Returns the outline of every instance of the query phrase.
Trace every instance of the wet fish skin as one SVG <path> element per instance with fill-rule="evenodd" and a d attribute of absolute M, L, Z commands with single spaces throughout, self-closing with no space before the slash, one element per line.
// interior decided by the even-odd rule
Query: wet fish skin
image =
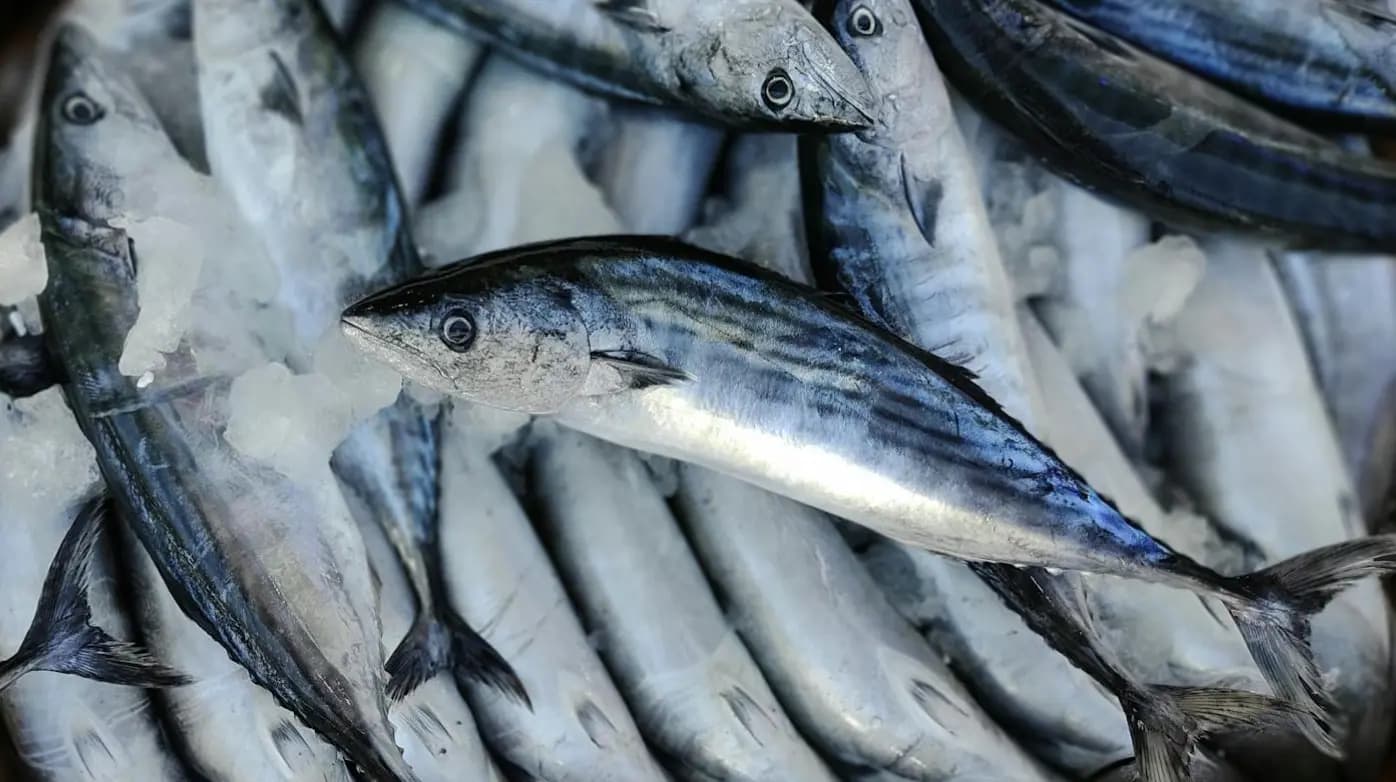
<path fill-rule="evenodd" d="M 551 782 L 662 782 L 668 777 L 649 754 L 629 710 L 590 643 L 529 520 L 490 458 L 474 446 L 470 432 L 453 426 L 446 429 L 442 458 L 442 540 L 453 605 L 469 620 L 480 626 L 493 644 L 506 651 L 534 698 L 532 710 L 478 684 L 467 684 L 465 692 L 485 740 L 509 776 Z"/>
<path fill-rule="evenodd" d="M 540 435 L 533 446 L 530 488 L 539 495 L 541 530 L 602 656 L 634 712 L 643 734 L 684 778 L 699 780 L 801 780 L 833 782 L 834 777 L 799 735 L 727 620 L 647 469 L 636 454 L 556 426 L 553 432 Z"/>
<path fill-rule="evenodd" d="M 99 466 L 122 514 L 150 553 L 180 607 L 286 706 L 348 755 L 362 770 L 379 778 L 411 780 L 387 726 L 377 637 L 368 633 L 373 621 L 367 602 L 368 572 L 354 538 L 339 534 L 353 525 L 341 503 L 318 487 L 294 486 L 270 468 L 240 459 L 199 409 L 203 402 L 217 403 L 218 383 L 197 383 L 156 394 L 140 391 L 116 366 L 137 308 L 134 274 L 138 251 L 125 233 L 108 225 L 129 206 L 126 186 L 141 170 L 162 170 L 179 158 L 134 84 L 103 62 L 94 40 L 77 28 L 64 25 L 56 36 L 40 108 L 34 186 L 49 266 L 49 284 L 39 302 L 48 337 L 69 381 L 64 390 L 81 428 L 96 449 Z M 114 158 L 113 138 L 120 139 L 121 160 Z"/>
<path fill-rule="evenodd" d="M 795 0 L 727 0 L 715 3 L 689 3 L 677 0 L 405 0 L 409 6 L 446 25 L 478 37 L 553 76 L 611 96 L 681 108 L 733 127 L 826 131 L 864 127 L 867 85 L 827 34 Z"/>
<path fill-rule="evenodd" d="M 1396 63 L 1367 56 L 1383 37 L 1389 41 L 1396 24 L 1364 12 L 1356 4 L 1330 0 L 1302 0 L 1281 5 L 1245 0 L 1178 0 L 1144 4 L 1118 0 L 1049 0 L 1052 4 L 1095 27 L 1121 37 L 1157 55 L 1252 98 L 1334 128 L 1369 129 L 1396 126 Z M 1371 42 L 1364 47 L 1348 40 L 1353 34 Z"/>
<path fill-rule="evenodd" d="M 215 176 L 227 186 L 281 272 L 281 301 L 293 315 L 300 350 L 286 362 L 299 369 L 308 363 L 306 355 L 333 326 L 335 312 L 366 287 L 402 278 L 423 268 L 405 223 L 406 211 L 368 95 L 315 1 L 272 0 L 256 5 L 236 0 L 196 0 L 194 28 L 209 156 Z M 354 511 L 371 515 L 385 528 L 404 563 L 419 604 L 419 621 L 387 661 L 390 694 L 395 700 L 442 669 L 476 676 L 527 699 L 507 663 L 445 605 L 435 540 L 437 520 L 435 411 L 425 410 L 408 396 L 352 431 L 330 459 Z"/>
<path fill-rule="evenodd" d="M 1241 228 L 1338 249 L 1389 249 L 1396 245 L 1396 231 L 1383 216 L 1396 195 L 1396 165 L 1354 154 L 1246 102 L 1205 81 L 1034 0 L 916 0 L 923 30 L 947 76 L 973 103 L 1020 138 L 1055 171 L 1073 181 L 1171 223 L 1202 228 Z"/>
<path fill-rule="evenodd" d="M 602 237 L 536 244 L 480 256 L 366 298 L 347 309 L 341 322 L 347 336 L 364 351 L 434 389 L 488 405 L 556 416 L 566 425 L 626 446 L 708 466 L 862 524 L 905 543 L 966 558 L 1097 572 L 1179 587 L 1221 598 L 1279 693 L 1323 714 L 1330 703 L 1305 642 L 1307 615 L 1355 580 L 1395 567 L 1396 539 L 1380 536 L 1319 549 L 1253 574 L 1225 578 L 1147 535 L 1003 412 L 962 370 L 914 349 L 810 291 L 732 259 L 655 237 Z"/>

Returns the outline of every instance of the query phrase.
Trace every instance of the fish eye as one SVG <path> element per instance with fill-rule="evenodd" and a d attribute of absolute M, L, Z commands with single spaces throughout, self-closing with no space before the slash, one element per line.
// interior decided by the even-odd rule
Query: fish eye
<path fill-rule="evenodd" d="M 447 347 L 456 352 L 463 352 L 469 348 L 475 339 L 476 333 L 475 323 L 469 314 L 465 310 L 457 308 L 449 311 L 441 320 L 440 329 L 440 338 Z"/>
<path fill-rule="evenodd" d="M 790 104 L 793 98 L 794 92 L 793 82 L 783 69 L 777 68 L 769 73 L 762 87 L 762 97 L 767 106 L 774 111 L 782 110 Z"/>
<path fill-rule="evenodd" d="M 875 14 L 865 5 L 860 5 L 854 8 L 849 18 L 849 29 L 852 34 L 868 38 L 881 32 L 881 24 Z"/>
<path fill-rule="evenodd" d="M 105 110 L 83 92 L 75 92 L 64 99 L 61 110 L 62 115 L 67 122 L 77 125 L 90 125 L 100 120 L 105 115 Z"/>

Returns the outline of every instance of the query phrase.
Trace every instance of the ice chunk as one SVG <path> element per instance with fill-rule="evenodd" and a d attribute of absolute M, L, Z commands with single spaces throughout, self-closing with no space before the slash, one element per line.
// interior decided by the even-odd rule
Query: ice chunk
<path fill-rule="evenodd" d="M 204 263 L 204 252 L 200 236 L 189 226 L 163 217 L 123 218 L 112 220 L 113 225 L 126 231 L 139 253 L 137 284 L 139 314 L 127 337 L 118 367 L 125 376 L 138 376 L 165 368 L 164 354 L 175 350 L 188 326 L 190 307 Z"/>
<path fill-rule="evenodd" d="M 5 512 L 14 518 L 35 518 L 27 509 L 45 516 L 55 507 L 66 507 L 89 490 L 99 479 L 93 449 L 78 427 L 63 398 L 62 391 L 55 386 L 27 399 L 11 400 L 0 394 L 0 453 L 7 455 L 0 463 L 0 496 L 5 498 Z"/>
<path fill-rule="evenodd" d="M 37 213 L 31 212 L 18 220 L 0 234 L 0 305 L 14 305 L 41 292 L 47 283 L 47 266 L 46 257 L 40 237 L 41 228 Z"/>
<path fill-rule="evenodd" d="M 452 400 L 452 425 L 470 433 L 469 438 L 473 446 L 485 453 L 493 453 L 511 441 L 531 420 L 531 415 L 473 404 L 460 400 Z"/>

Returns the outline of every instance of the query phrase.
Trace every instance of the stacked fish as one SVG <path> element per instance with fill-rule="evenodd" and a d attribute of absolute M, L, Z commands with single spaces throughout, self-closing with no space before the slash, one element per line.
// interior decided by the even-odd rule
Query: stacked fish
<path fill-rule="evenodd" d="M 1371 156 L 1364 135 L 1396 129 L 1396 13 L 1373 0 L 825 0 L 812 10 L 793 0 L 83 0 L 54 25 L 22 120 L 0 154 L 0 586 L 0 712 L 26 779 L 713 781 L 1376 780 L 1396 719 L 1390 609 L 1375 577 L 1396 570 L 1396 536 L 1377 533 L 1396 467 L 1396 166 Z"/>

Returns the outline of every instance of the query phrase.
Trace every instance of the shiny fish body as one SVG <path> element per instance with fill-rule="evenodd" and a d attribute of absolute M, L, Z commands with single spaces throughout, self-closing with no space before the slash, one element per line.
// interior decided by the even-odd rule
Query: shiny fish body
<path fill-rule="evenodd" d="M 373 102 L 405 201 L 412 206 L 420 201 L 428 185 L 436 155 L 439 138 L 461 93 L 484 51 L 484 45 L 443 28 L 395 1 L 375 5 L 354 48 L 354 61 Z"/>
<path fill-rule="evenodd" d="M 479 735 L 474 718 L 450 673 L 443 671 L 390 705 L 389 717 L 397 731 L 397 739 L 405 758 L 421 782 L 451 782 L 456 779 L 482 782 L 501 782 L 500 776 Z M 415 613 L 415 599 L 394 551 L 379 525 L 361 522 L 360 526 L 379 587 L 379 610 L 383 628 L 383 646 L 388 649 L 396 648 L 411 628 Z"/>
<path fill-rule="evenodd" d="M 803 140 L 813 263 L 828 287 L 849 292 L 858 310 L 903 337 L 975 372 L 986 391 L 1030 426 L 1042 418 L 1008 283 L 965 144 L 954 121 L 947 94 L 909 3 L 904 0 L 835 3 L 829 26 L 880 93 L 878 122 L 870 132 Z M 901 593 L 893 600 L 932 637 L 1003 721 L 1019 725 L 1037 750 L 1061 766 L 1089 775 L 1129 753 L 1117 708 L 1095 683 L 1078 673 L 1012 614 L 1032 606 L 1007 606 L 962 563 L 882 541 L 874 545 L 870 560 L 886 585 Z"/>
<path fill-rule="evenodd" d="M 190 685 L 161 691 L 155 696 L 162 704 L 166 726 L 176 738 L 183 754 L 200 777 L 215 782 L 266 780 L 270 782 L 349 782 L 349 772 L 335 749 L 275 702 L 270 693 L 250 680 L 246 671 L 228 657 L 225 651 L 192 620 L 185 616 L 165 586 L 153 561 L 132 535 L 126 534 L 122 556 L 139 598 L 137 613 L 143 639 L 163 661 L 182 670 L 194 680 Z"/>
<path fill-rule="evenodd" d="M 204 114 L 213 173 L 228 188 L 281 272 L 281 301 L 293 315 L 298 353 L 287 364 L 304 368 L 307 355 L 331 329 L 337 310 L 368 286 L 394 280 L 421 269 L 384 141 L 365 91 L 314 1 L 274 0 L 266 11 L 237 0 L 196 0 L 195 26 Z M 448 614 L 437 546 L 436 413 L 406 396 L 351 432 L 330 461 L 354 510 L 382 524 L 403 562 L 418 603 L 418 624 L 387 661 L 392 693 L 398 696 L 457 661 L 465 675 L 481 675 L 512 688 L 506 665 L 469 628 Z"/>
<path fill-rule="evenodd" d="M 893 609 L 826 516 L 817 511 L 742 482 L 692 465 L 681 465 L 677 505 L 689 536 L 709 575 L 725 595 L 738 630 L 796 724 L 851 778 L 880 771 L 896 778 L 925 782 L 971 778 L 1023 781 L 1051 779 L 981 709 L 931 648 Z"/>
<path fill-rule="evenodd" d="M 1365 529 L 1333 430 L 1304 356 L 1303 343 L 1264 249 L 1232 237 L 1203 243 L 1208 256 L 1207 274 L 1173 325 L 1183 358 L 1179 371 L 1164 376 L 1161 428 L 1170 472 L 1212 518 L 1236 534 L 1250 540 L 1270 562 L 1310 547 L 1360 536 Z M 1388 616 L 1378 584 L 1363 584 L 1339 597 L 1314 623 L 1314 646 L 1320 669 L 1336 674 L 1334 692 L 1349 721 L 1348 771 L 1361 779 L 1375 771 L 1393 715 L 1389 663 Z"/>
<path fill-rule="evenodd" d="M 98 463 L 122 513 L 152 557 L 181 608 L 287 707 L 369 773 L 387 779 L 412 779 L 391 737 L 383 694 L 382 660 L 367 568 L 355 528 L 328 476 L 311 486 L 294 483 L 265 465 L 244 459 L 223 440 L 217 425 L 223 399 L 218 385 L 170 371 L 166 381 L 143 392 L 117 370 L 117 361 L 137 310 L 134 267 L 140 252 L 125 233 L 106 225 L 123 214 L 138 178 L 176 156 L 134 85 L 104 67 L 89 36 L 70 26 L 58 32 L 42 102 L 34 197 L 43 220 L 50 283 L 39 301 L 49 341 L 69 381 L 65 392 L 82 429 L 97 451 Z M 119 139 L 122 157 L 114 157 L 112 139 Z M 188 355 L 173 360 L 176 366 L 190 366 Z M 85 110 L 74 114 L 72 95 Z"/>
<path fill-rule="evenodd" d="M 1095 27 L 1110 32 L 1179 65 L 1248 96 L 1336 127 L 1396 127 L 1396 62 L 1389 58 L 1396 53 L 1396 21 L 1363 10 L 1359 3 L 1342 0 L 1301 0 L 1280 4 L 1259 0 L 1167 0 L 1140 4 L 1129 0 L 1048 0 L 1053 4 Z"/>
<path fill-rule="evenodd" d="M 552 543 L 553 557 L 605 659 L 644 733 L 683 778 L 695 780 L 800 780 L 833 782 L 834 777 L 795 730 L 735 631 L 728 625 L 676 523 L 643 463 L 632 453 L 565 429 L 543 436 L 534 448 L 531 486 L 540 494 L 542 532 Z"/>
<path fill-rule="evenodd" d="M 1396 247 L 1396 226 L 1386 217 L 1396 194 L 1396 165 L 1356 155 L 1248 104 L 1213 85 L 1032 0 L 917 0 L 923 29 L 948 77 L 972 102 L 1019 137 L 1053 169 L 1076 182 L 1160 218 L 1197 225 L 1232 225 L 1322 242 L 1325 247 L 1375 249 Z"/>
<path fill-rule="evenodd" d="M 607 95 L 693 111 L 718 122 L 738 127 L 838 130 L 863 126 L 867 86 L 833 41 L 796 0 L 732 0 L 693 4 L 683 0 L 596 2 L 592 0 L 407 0 L 408 5 L 445 25 L 476 36 L 552 76 Z M 781 84 L 779 93 L 765 89 L 774 78 Z"/>
<path fill-rule="evenodd" d="M 510 658 L 534 700 L 532 710 L 491 690 L 472 685 L 465 690 L 483 736 L 506 772 L 515 777 L 546 782 L 663 782 L 667 777 L 649 754 L 629 710 L 590 643 L 530 523 L 489 457 L 475 449 L 469 432 L 447 426 L 442 469 L 443 546 L 454 606 Z"/>
<path fill-rule="evenodd" d="M 48 565 L 73 519 L 83 495 L 100 489 L 93 455 L 56 388 L 26 400 L 10 400 L 0 395 L 0 445 L 7 454 L 23 454 L 27 466 L 15 465 L 0 471 L 0 541 L 11 560 L 3 570 L 4 607 L 0 611 L 0 657 L 13 654 L 28 630 Z M 162 740 L 159 724 L 147 691 L 50 672 L 35 672 L 22 678 L 0 694 L 0 711 L 8 741 L 12 740 L 31 779 L 48 781 L 119 782 L 132 779 L 176 781 L 186 775 Z M 130 638 L 129 620 L 117 604 L 107 536 L 99 542 L 89 595 L 94 621 L 120 638 Z M 24 477 L 24 470 L 42 470 L 43 490 Z M 25 483 L 10 486 L 11 478 Z"/>
<path fill-rule="evenodd" d="M 1379 519 L 1396 475 L 1396 365 L 1373 357 L 1388 356 L 1396 342 L 1396 265 L 1389 256 L 1359 256 L 1288 252 L 1276 259 L 1276 267 L 1308 348 L 1309 359 L 1331 415 L 1348 468 L 1355 483 L 1364 518 L 1370 525 Z"/>

